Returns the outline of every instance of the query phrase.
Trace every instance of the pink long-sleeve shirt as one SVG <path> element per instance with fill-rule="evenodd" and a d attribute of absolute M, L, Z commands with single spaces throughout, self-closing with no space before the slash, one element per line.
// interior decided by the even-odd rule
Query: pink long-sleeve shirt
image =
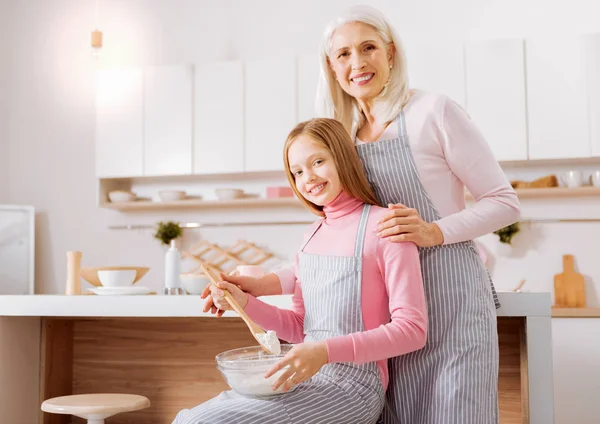
<path fill-rule="evenodd" d="M 421 348 L 425 345 L 427 330 L 427 315 L 421 271 L 417 246 L 412 243 L 393 243 L 376 235 L 376 228 L 387 209 L 373 206 L 368 218 L 362 255 L 361 306 L 365 331 L 332 338 L 326 340 L 329 362 L 344 362 L 363 363 L 376 361 L 384 388 L 387 388 L 388 381 L 387 358 L 401 355 Z M 332 203 L 324 208 L 326 216 L 321 227 L 304 248 L 304 252 L 332 256 L 353 256 L 358 226 L 362 210 L 362 202 L 342 192 Z M 298 262 L 296 258 L 294 291 L 291 310 L 284 310 L 265 303 L 251 296 L 245 309 L 249 316 L 264 328 L 274 330 L 279 338 L 292 343 L 301 343 L 304 339 L 304 301 L 302 295 L 302 282 L 299 277 Z M 310 236 L 314 229 L 313 225 L 306 237 Z"/>
<path fill-rule="evenodd" d="M 464 109 L 446 96 L 414 90 L 408 103 L 404 108 L 407 133 L 418 173 L 428 195 L 442 219 L 435 221 L 444 236 L 444 244 L 448 244 L 471 240 L 518 221 L 520 217 L 520 206 L 518 197 L 480 131 Z M 275 272 L 279 278 L 284 295 L 292 292 L 295 280 L 292 266 Z M 377 141 L 398 138 L 397 123 L 392 121 Z M 471 207 L 466 208 L 464 192 L 466 187 L 476 201 Z M 357 139 L 356 144 L 363 143 Z"/>

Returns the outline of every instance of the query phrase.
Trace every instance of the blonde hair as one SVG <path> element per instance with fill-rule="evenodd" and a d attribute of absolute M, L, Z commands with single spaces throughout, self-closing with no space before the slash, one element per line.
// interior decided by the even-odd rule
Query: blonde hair
<path fill-rule="evenodd" d="M 378 201 L 367 179 L 357 152 L 349 135 L 341 123 L 333 119 L 327 118 L 316 118 L 311 120 L 299 123 L 289 134 L 285 143 L 284 152 L 284 164 L 287 178 L 293 190 L 302 203 L 312 212 L 320 216 L 324 216 L 323 207 L 306 200 L 297 189 L 294 176 L 290 169 L 288 153 L 291 146 L 299 136 L 305 135 L 328 150 L 331 154 L 338 173 L 342 189 L 345 193 L 368 204 L 377 205 Z"/>
<path fill-rule="evenodd" d="M 351 8 L 330 23 L 326 28 L 320 54 L 320 62 L 321 68 L 316 100 L 317 115 L 336 119 L 340 121 L 353 139 L 358 130 L 363 124 L 365 118 L 355 98 L 351 96 L 343 90 L 337 81 L 334 73 L 330 66 L 329 60 L 332 38 L 336 30 L 347 23 L 363 23 L 372 26 L 388 48 L 393 44 L 395 48 L 395 52 L 388 82 L 380 94 L 374 99 L 373 113 L 381 123 L 390 122 L 399 114 L 410 98 L 406 57 L 401 41 L 395 30 L 387 21 L 382 13 L 369 6 L 356 6 Z"/>

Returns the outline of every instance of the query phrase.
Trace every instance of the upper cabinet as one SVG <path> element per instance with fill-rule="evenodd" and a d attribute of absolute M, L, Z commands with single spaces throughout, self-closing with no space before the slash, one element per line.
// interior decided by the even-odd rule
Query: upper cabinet
<path fill-rule="evenodd" d="M 579 158 L 591 156 L 588 111 L 586 102 L 584 44 L 580 38 L 557 37 L 552 39 L 528 40 L 526 43 L 528 122 L 529 159 L 548 159 Z"/>
<path fill-rule="evenodd" d="M 210 174 L 244 172 L 244 83 L 243 62 L 234 61 L 199 65 L 195 66 L 194 83 L 194 96 L 195 100 L 194 119 L 194 146 L 193 153 L 194 163 L 193 170 L 194 174 Z M 269 121 L 268 115 L 263 115 L 264 121 Z"/>
<path fill-rule="evenodd" d="M 466 101 L 467 109 L 476 124 L 480 129 L 491 148 L 497 160 L 502 161 L 527 160 L 527 150 L 526 98 L 525 83 L 524 40 L 496 40 L 470 44 L 466 46 Z"/>
<path fill-rule="evenodd" d="M 283 162 L 283 147 L 288 134 L 298 122 L 296 86 L 296 61 L 293 57 L 289 59 L 247 61 L 245 65 L 245 171 L 279 171 L 284 169 Z"/>
<path fill-rule="evenodd" d="M 319 58 L 317 54 L 312 55 L 300 56 L 298 59 L 298 76 L 297 81 L 298 103 L 298 120 L 302 122 L 313 118 L 317 116 L 316 111 L 316 97 L 320 72 Z"/>
<path fill-rule="evenodd" d="M 420 89 L 434 93 L 446 95 L 456 102 L 464 107 L 466 103 L 465 88 L 464 48 L 462 43 L 449 41 L 429 45 L 415 44 L 407 47 L 408 74 L 411 88 Z"/>
<path fill-rule="evenodd" d="M 585 63 L 586 89 L 588 96 L 588 105 L 589 107 L 588 114 L 590 122 L 590 135 L 592 156 L 600 157 L 600 34 L 594 34 L 592 35 L 587 35 L 583 37 L 584 43 Z"/>
<path fill-rule="evenodd" d="M 108 70 L 99 70 L 96 75 L 96 141 L 95 145 L 96 161 L 96 175 L 101 178 L 134 177 L 143 175 L 143 133 L 144 129 L 143 110 L 143 74 L 141 69 L 130 69 L 124 70 L 110 69 Z"/>
<path fill-rule="evenodd" d="M 192 74 L 192 66 L 169 66 L 167 67 L 152 67 L 145 70 L 144 81 L 144 175 L 148 176 L 183 175 L 192 173 L 192 111 L 193 107 Z"/>

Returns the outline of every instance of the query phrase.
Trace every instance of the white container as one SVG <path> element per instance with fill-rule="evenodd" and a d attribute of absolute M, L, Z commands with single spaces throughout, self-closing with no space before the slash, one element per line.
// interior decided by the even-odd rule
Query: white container
<path fill-rule="evenodd" d="M 180 253 L 176 247 L 175 240 L 171 240 L 170 247 L 167 251 L 165 255 L 165 288 L 181 288 L 180 277 L 180 267 L 181 257 Z"/>
<path fill-rule="evenodd" d="M 136 200 L 136 196 L 134 193 L 126 191 L 120 190 L 109 191 L 108 195 L 110 202 L 115 203 L 120 203 L 134 201 Z"/>
<path fill-rule="evenodd" d="M 97 273 L 100 281 L 104 287 L 123 287 L 132 285 L 135 279 L 137 272 L 136 270 L 98 270 Z"/>
<path fill-rule="evenodd" d="M 183 286 L 187 293 L 194 295 L 200 295 L 204 290 L 210 283 L 210 280 L 205 276 L 197 274 L 180 274 L 180 280 Z"/>
<path fill-rule="evenodd" d="M 184 200 L 186 196 L 186 192 L 184 191 L 170 190 L 162 190 L 158 193 L 161 200 L 161 201 L 166 202 Z"/>

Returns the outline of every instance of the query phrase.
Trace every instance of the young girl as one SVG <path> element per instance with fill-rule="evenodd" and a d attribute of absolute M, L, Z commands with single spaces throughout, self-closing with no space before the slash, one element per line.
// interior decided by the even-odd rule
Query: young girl
<path fill-rule="evenodd" d="M 359 157 L 344 127 L 334 119 L 316 119 L 299 124 L 289 135 L 284 150 L 285 169 L 290 183 L 296 194 L 310 210 L 323 218 L 311 227 L 296 259 L 296 286 L 291 310 L 283 310 L 264 303 L 227 282 L 220 282 L 219 287 L 211 289 L 212 302 L 221 309 L 228 309 L 222 296 L 224 290 L 229 291 L 253 320 L 266 329 L 274 330 L 280 338 L 296 345 L 284 358 L 267 372 L 266 378 L 287 367 L 272 388 L 283 387 L 284 392 L 298 384 L 297 390 L 267 400 L 240 396 L 232 391 L 224 392 L 215 398 L 192 409 L 180 411 L 175 420 L 175 424 L 224 423 L 332 423 L 353 424 L 375 423 L 382 412 L 388 380 L 387 359 L 420 349 L 425 345 L 427 331 L 426 310 L 418 251 L 414 243 L 394 243 L 376 236 L 377 223 L 388 211 L 377 206 L 374 194 L 364 174 Z"/>

